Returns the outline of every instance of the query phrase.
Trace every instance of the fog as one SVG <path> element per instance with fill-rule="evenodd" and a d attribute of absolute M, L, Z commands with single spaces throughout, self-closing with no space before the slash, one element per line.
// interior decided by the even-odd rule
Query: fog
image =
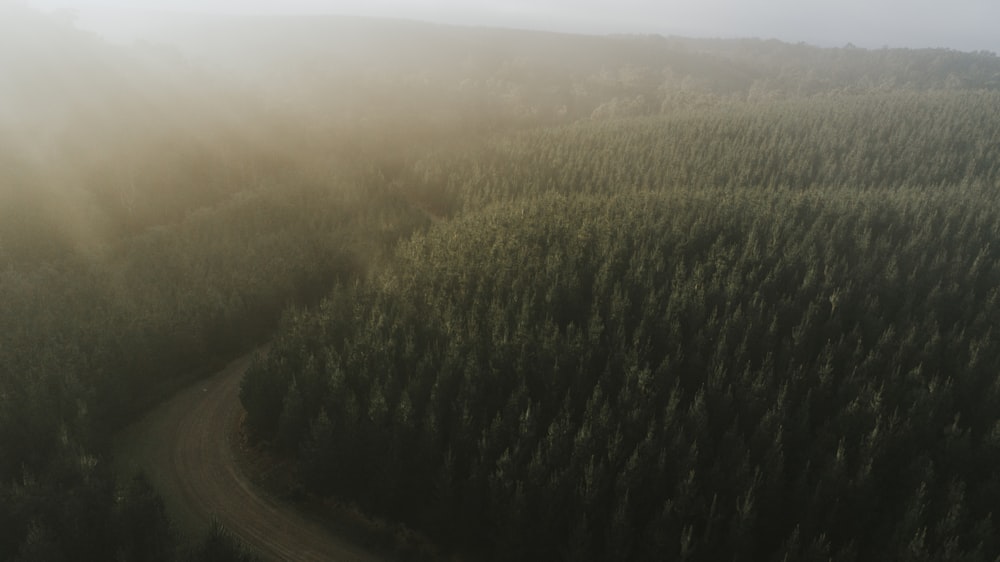
<path fill-rule="evenodd" d="M 349 1 L 263 0 L 0 0 L 0 560 L 147 560 L 209 562 L 250 559 L 236 539 L 245 540 L 267 559 L 388 559 L 593 560 L 1000 560 L 1000 532 L 993 515 L 1000 504 L 1000 346 L 993 345 L 1000 307 L 1000 59 L 989 27 L 999 14 L 984 2 L 766 2 L 751 6 L 732 0 Z"/>
<path fill-rule="evenodd" d="M 230 0 L 187 1 L 141 0 L 126 2 L 119 0 L 33 0 L 28 3 L 49 10 L 58 9 L 74 11 L 80 25 L 115 39 L 130 40 L 141 36 L 164 12 L 216 14 L 332 14 L 403 18 L 442 23 L 507 27 L 599 34 L 618 33 L 652 33 L 705 37 L 756 37 L 837 47 L 849 42 L 862 47 L 941 47 L 962 50 L 1000 50 L 1000 41 L 994 32 L 995 22 L 1000 20 L 1000 4 L 986 0 L 955 0 L 943 3 L 937 0 L 818 1 L 770 0 L 750 2 L 739 0 L 691 0 L 656 2 L 641 0 L 554 0 L 503 2 L 492 0 L 426 0 L 420 1 L 372 0 L 257 0 L 241 2 Z"/>

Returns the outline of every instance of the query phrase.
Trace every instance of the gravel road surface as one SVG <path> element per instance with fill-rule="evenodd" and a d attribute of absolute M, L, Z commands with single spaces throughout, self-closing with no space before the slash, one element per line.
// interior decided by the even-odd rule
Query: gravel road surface
<path fill-rule="evenodd" d="M 179 531 L 186 537 L 198 536 L 206 530 L 214 516 L 230 531 L 256 549 L 264 560 L 297 561 L 358 561 L 379 560 L 373 554 L 346 538 L 334 535 L 319 522 L 299 512 L 294 506 L 266 494 L 254 486 L 240 471 L 231 446 L 232 428 L 242 408 L 238 398 L 240 380 L 251 359 L 249 355 L 233 362 L 221 371 L 181 391 L 122 432 L 116 442 L 116 457 L 120 470 L 132 471 L 142 468 L 163 496 L 167 510 Z"/>

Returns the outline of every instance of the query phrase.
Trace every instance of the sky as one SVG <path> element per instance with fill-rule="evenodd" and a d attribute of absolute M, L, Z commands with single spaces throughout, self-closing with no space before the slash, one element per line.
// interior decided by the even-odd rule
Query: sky
<path fill-rule="evenodd" d="M 393 17 L 452 24 L 496 26 L 598 34 L 617 33 L 654 33 L 700 37 L 753 37 L 840 47 L 850 42 L 860 47 L 933 47 L 1000 52 L 1000 0 L 742 0 L 310 0 L 26 0 L 42 9 L 71 9 L 77 13 L 80 25 L 111 35 L 128 36 L 128 27 L 145 13 L 159 11 L 205 13 L 272 14 L 330 14 Z"/>

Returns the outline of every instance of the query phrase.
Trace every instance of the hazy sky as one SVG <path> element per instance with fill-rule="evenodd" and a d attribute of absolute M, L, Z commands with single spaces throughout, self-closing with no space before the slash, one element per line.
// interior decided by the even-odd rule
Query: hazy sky
<path fill-rule="evenodd" d="M 157 10 L 212 13 L 324 13 L 387 16 L 448 23 L 488 25 L 596 33 L 657 33 L 695 36 L 776 38 L 787 41 L 837 46 L 852 42 L 859 46 L 946 47 L 955 49 L 1000 51 L 1000 0 L 720 0 L 376 0 L 28 0 L 32 4 L 46 8 L 67 7 L 77 10 L 82 25 L 111 20 L 110 10 Z"/>

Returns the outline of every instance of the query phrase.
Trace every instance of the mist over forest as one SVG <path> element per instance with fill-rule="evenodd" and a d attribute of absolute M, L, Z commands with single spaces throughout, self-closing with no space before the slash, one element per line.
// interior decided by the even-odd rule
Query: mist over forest
<path fill-rule="evenodd" d="M 66 12 L 48 12 L 0 1 L 0 561 L 183 561 L 347 559 L 460 560 L 958 560 L 1000 561 L 1000 346 L 1000 60 L 993 52 L 927 48 L 831 48 L 758 39 L 705 39 L 653 34 L 588 35 L 349 16 L 168 15 L 142 39 L 119 44 L 78 26 Z M 199 456 L 209 438 L 218 457 Z"/>

